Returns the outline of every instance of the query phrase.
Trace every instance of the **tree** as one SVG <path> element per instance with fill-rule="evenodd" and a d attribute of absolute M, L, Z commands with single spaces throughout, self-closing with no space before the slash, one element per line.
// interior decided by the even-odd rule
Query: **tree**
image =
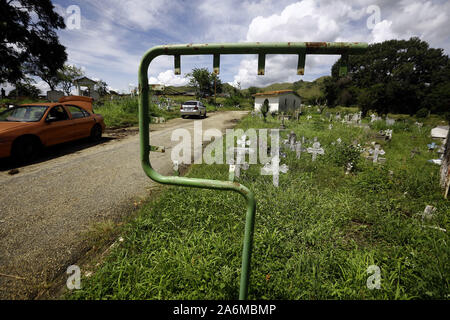
<path fill-rule="evenodd" d="M 21 97 L 38 98 L 41 92 L 40 89 L 39 89 L 30 83 L 23 82 L 25 83 L 19 82 L 21 83 L 16 83 L 16 88 L 10 91 L 8 95 L 10 97 Z"/>
<path fill-rule="evenodd" d="M 263 116 L 264 120 L 264 122 L 266 122 L 267 112 L 268 114 L 269 108 L 269 103 L 268 99 L 265 99 L 261 107 L 261 112 Z"/>
<path fill-rule="evenodd" d="M 22 0 L 12 1 L 0 0 L 0 32 L 1 36 L 0 49 L 0 82 L 16 83 L 25 77 L 26 73 L 39 76 L 53 88 L 55 87 L 56 75 L 58 69 L 62 67 L 67 58 L 65 47 L 60 44 L 55 31 L 57 29 L 65 28 L 65 24 L 63 18 L 54 11 L 54 7 L 50 0 Z"/>
<path fill-rule="evenodd" d="M 248 94 L 251 96 L 257 93 L 259 89 L 256 87 L 252 86 L 248 88 Z"/>
<path fill-rule="evenodd" d="M 448 89 L 450 85 L 450 64 L 448 56 L 444 55 L 442 49 L 429 48 L 428 43 L 417 38 L 412 38 L 408 40 L 391 40 L 370 45 L 366 55 L 350 55 L 349 60 L 349 75 L 343 78 L 339 76 L 340 59 L 332 66 L 332 84 L 326 85 L 327 100 L 331 100 L 334 105 L 341 103 L 343 98 L 349 106 L 360 102 L 363 110 L 373 110 L 383 114 L 389 112 L 415 114 L 419 109 L 424 108 L 438 113 L 445 112 L 450 107 Z"/>
<path fill-rule="evenodd" d="M 98 80 L 96 84 L 97 90 L 100 96 L 104 96 L 109 93 L 108 92 L 107 88 L 108 86 L 106 82 L 100 79 L 101 80 Z"/>
<path fill-rule="evenodd" d="M 63 67 L 58 73 L 58 76 L 60 80 L 60 85 L 66 95 L 70 95 L 72 87 L 74 86 L 74 80 L 84 75 L 84 73 L 82 69 L 75 66 L 65 64 Z"/>
<path fill-rule="evenodd" d="M 194 68 L 191 73 L 189 73 L 186 75 L 189 79 L 189 84 L 195 88 L 196 93 L 197 97 L 201 97 L 210 96 L 214 94 L 214 81 L 216 81 L 216 92 L 219 93 L 222 91 L 222 85 L 221 81 L 216 74 L 209 72 L 207 68 Z"/>

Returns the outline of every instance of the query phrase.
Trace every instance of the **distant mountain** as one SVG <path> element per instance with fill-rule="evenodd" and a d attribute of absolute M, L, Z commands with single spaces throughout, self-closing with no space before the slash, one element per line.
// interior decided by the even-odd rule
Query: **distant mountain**
<path fill-rule="evenodd" d="M 271 84 L 265 87 L 258 87 L 256 92 L 263 92 L 283 90 L 294 90 L 305 100 L 323 95 L 323 85 L 324 81 L 328 76 L 323 76 L 318 78 L 313 81 L 307 81 L 301 80 L 291 83 L 287 82 L 283 83 L 277 83 Z M 188 86 L 167 86 L 166 88 L 173 92 L 193 92 L 196 90 L 192 87 Z M 223 92 L 231 92 L 236 89 L 227 83 L 222 83 Z M 244 94 L 248 94 L 248 89 L 243 89 L 242 92 Z"/>
<path fill-rule="evenodd" d="M 257 92 L 263 92 L 283 90 L 294 90 L 298 94 L 304 99 L 309 99 L 313 97 L 317 97 L 323 95 L 323 89 L 324 91 L 323 85 L 324 81 L 328 76 L 323 76 L 312 81 L 305 81 L 301 80 L 291 83 L 286 82 L 284 83 L 275 83 L 262 88 L 258 88 Z M 244 89 L 242 93 L 247 93 L 249 89 Z"/>

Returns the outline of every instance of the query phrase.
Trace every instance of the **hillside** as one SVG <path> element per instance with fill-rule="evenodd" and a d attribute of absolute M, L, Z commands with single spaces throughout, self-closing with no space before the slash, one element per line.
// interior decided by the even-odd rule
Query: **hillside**
<path fill-rule="evenodd" d="M 287 82 L 283 83 L 275 83 L 262 88 L 258 88 L 257 92 L 264 92 L 282 90 L 293 90 L 297 92 L 304 100 L 308 100 L 314 97 L 318 97 L 323 95 L 323 81 L 329 76 L 324 76 L 312 81 L 306 81 L 300 80 L 296 82 L 292 83 Z M 244 94 L 248 93 L 248 89 L 244 89 L 243 92 Z"/>
<path fill-rule="evenodd" d="M 257 87 L 257 92 L 264 92 L 282 90 L 294 90 L 306 101 L 312 98 L 323 96 L 323 81 L 329 76 L 324 76 L 312 81 L 305 81 L 301 80 L 291 83 L 287 82 L 281 83 L 274 83 L 269 85 L 265 87 Z M 195 91 L 194 87 L 184 86 L 177 87 L 173 86 L 166 87 L 173 91 L 184 92 Z M 232 91 L 234 88 L 227 83 L 223 83 L 223 91 L 228 92 Z M 242 92 L 245 96 L 249 94 L 249 89 L 243 89 Z"/>

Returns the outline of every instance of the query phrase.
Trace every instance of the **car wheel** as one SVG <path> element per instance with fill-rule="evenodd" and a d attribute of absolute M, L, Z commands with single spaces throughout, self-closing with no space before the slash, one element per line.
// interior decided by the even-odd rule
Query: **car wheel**
<path fill-rule="evenodd" d="M 203 118 L 206 118 L 206 109 L 203 116 Z"/>
<path fill-rule="evenodd" d="M 182 115 L 181 118 L 185 119 L 187 117 L 184 115 Z"/>
<path fill-rule="evenodd" d="M 20 138 L 14 142 L 11 153 L 13 161 L 18 164 L 28 163 L 36 159 L 39 153 L 41 145 L 35 138 L 29 137 Z"/>
<path fill-rule="evenodd" d="M 96 124 L 96 126 L 95 124 L 91 130 L 90 139 L 90 140 L 94 142 L 99 142 L 101 140 L 102 136 L 102 129 L 100 125 Z"/>

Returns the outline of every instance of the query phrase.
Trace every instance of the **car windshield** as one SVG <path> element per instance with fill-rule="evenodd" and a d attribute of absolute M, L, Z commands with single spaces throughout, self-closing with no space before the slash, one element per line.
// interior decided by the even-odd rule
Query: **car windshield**
<path fill-rule="evenodd" d="M 18 106 L 2 112 L 0 114 L 0 121 L 21 122 L 36 122 L 40 120 L 48 107 L 46 106 Z"/>
<path fill-rule="evenodd" d="M 197 105 L 197 102 L 195 101 L 188 101 L 184 103 L 182 104 L 184 105 Z"/>

